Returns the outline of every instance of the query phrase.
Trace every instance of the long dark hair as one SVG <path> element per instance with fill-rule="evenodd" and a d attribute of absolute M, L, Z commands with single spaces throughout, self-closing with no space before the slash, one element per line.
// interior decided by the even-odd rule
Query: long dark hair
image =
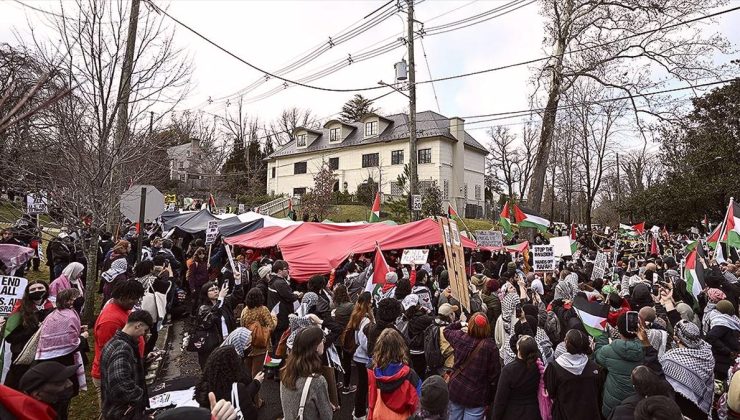
<path fill-rule="evenodd" d="M 531 368 L 535 367 L 536 360 L 540 357 L 539 350 L 537 343 L 533 337 L 526 335 L 525 336 L 521 336 L 517 342 L 517 350 L 521 355 L 517 354 L 517 357 L 524 362 L 527 368 Z"/>
<path fill-rule="evenodd" d="M 365 291 L 359 297 L 353 309 L 346 329 L 355 330 L 360 327 L 363 317 L 368 316 L 371 322 L 374 322 L 374 317 L 372 307 L 372 293 Z"/>
<path fill-rule="evenodd" d="M 220 399 L 229 400 L 232 383 L 237 382 L 241 382 L 248 386 L 249 378 L 243 362 L 232 345 L 227 345 L 216 348 L 209 356 L 205 365 L 200 379 L 196 385 L 194 395 L 196 400 L 201 407 L 209 407 L 209 402 L 208 393 L 213 391 L 218 401 Z"/>
<path fill-rule="evenodd" d="M 324 338 L 324 334 L 320 327 L 314 326 L 302 329 L 297 333 L 294 341 L 293 348 L 287 359 L 286 365 L 281 370 L 281 381 L 288 389 L 295 390 L 297 380 L 302 377 L 307 377 L 313 374 L 321 373 L 322 367 L 321 357 L 316 350 L 318 346 Z"/>
<path fill-rule="evenodd" d="M 41 284 L 45 287 L 46 297 L 42 300 L 42 304 L 48 298 L 49 292 L 49 288 L 48 284 L 40 280 L 33 280 L 28 283 L 23 296 L 19 310 L 22 320 L 23 326 L 36 328 L 39 324 L 38 312 L 36 308 L 36 305 L 29 296 L 29 290 L 32 285 Z"/>
<path fill-rule="evenodd" d="M 212 306 L 212 302 L 211 301 L 208 297 L 208 290 L 212 287 L 217 285 L 216 283 L 212 281 L 208 281 L 201 287 L 200 294 L 200 303 L 201 305 L 205 305 Z"/>

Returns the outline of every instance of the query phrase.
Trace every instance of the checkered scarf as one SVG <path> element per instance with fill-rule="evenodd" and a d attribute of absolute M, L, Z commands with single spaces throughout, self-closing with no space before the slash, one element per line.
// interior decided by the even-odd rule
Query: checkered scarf
<path fill-rule="evenodd" d="M 659 358 L 666 378 L 676 392 L 693 402 L 705 413 L 710 413 L 713 398 L 714 384 L 714 359 L 710 345 L 701 339 L 699 345 L 695 348 L 684 347 L 666 351 L 663 356 Z M 694 328 L 698 329 L 693 323 Z"/>

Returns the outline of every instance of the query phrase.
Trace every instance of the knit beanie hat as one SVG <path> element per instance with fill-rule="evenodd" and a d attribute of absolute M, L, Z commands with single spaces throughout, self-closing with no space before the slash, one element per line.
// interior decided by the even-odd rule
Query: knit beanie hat
<path fill-rule="evenodd" d="M 397 283 L 398 279 L 398 277 L 397 273 L 392 271 L 393 272 L 388 272 L 385 277 L 386 278 L 386 282 L 389 283 L 393 284 Z"/>
<path fill-rule="evenodd" d="M 447 384 L 441 376 L 437 375 L 432 375 L 423 382 L 421 388 L 421 397 L 420 399 L 421 407 L 426 410 L 431 414 L 443 414 L 447 408 L 449 400 L 449 393 Z"/>
<path fill-rule="evenodd" d="M 716 309 L 721 313 L 727 315 L 731 315 L 729 316 L 735 315 L 735 309 L 733 305 L 730 301 L 725 299 L 720 301 L 716 304 Z"/>

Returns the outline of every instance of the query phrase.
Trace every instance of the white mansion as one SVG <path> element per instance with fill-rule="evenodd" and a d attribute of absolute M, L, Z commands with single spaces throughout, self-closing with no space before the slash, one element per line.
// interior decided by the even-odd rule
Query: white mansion
<path fill-rule="evenodd" d="M 388 116 L 368 114 L 359 122 L 349 124 L 335 119 L 326 122 L 320 130 L 298 127 L 293 131 L 294 140 L 267 157 L 267 191 L 272 194 L 301 195 L 314 186 L 313 175 L 326 160 L 334 171 L 338 181 L 334 186 L 335 191 L 355 192 L 359 185 L 371 178 L 380 185 L 381 193 L 385 198 L 402 194 L 396 180 L 408 162 L 409 147 L 408 114 L 396 114 Z M 480 215 L 484 206 L 484 179 L 486 148 L 464 130 L 464 120 L 456 117 L 450 118 L 431 111 L 417 112 L 417 134 L 418 176 L 421 192 L 435 181 L 443 192 L 443 209 L 451 202 L 458 213 L 473 217 Z"/>

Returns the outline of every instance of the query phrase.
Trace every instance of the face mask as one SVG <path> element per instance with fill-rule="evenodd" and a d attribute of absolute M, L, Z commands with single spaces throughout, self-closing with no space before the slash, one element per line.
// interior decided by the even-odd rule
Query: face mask
<path fill-rule="evenodd" d="M 37 301 L 42 300 L 46 298 L 46 291 L 43 290 L 39 291 L 29 292 L 29 298 L 32 300 Z"/>

